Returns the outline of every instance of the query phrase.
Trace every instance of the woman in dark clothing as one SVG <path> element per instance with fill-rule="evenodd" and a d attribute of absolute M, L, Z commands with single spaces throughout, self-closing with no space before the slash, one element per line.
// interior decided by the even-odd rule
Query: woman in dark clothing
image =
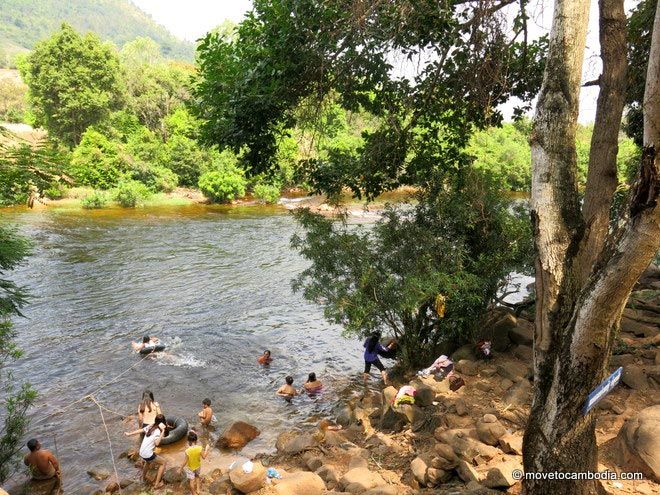
<path fill-rule="evenodd" d="M 384 366 L 379 358 L 379 354 L 383 353 L 387 353 L 388 350 L 380 344 L 380 333 L 375 333 L 366 339 L 363 345 L 365 349 L 364 354 L 365 365 L 364 372 L 364 378 L 365 384 L 367 383 L 372 365 L 376 367 L 381 373 L 384 383 L 387 384 L 388 380 L 387 373 Z"/>

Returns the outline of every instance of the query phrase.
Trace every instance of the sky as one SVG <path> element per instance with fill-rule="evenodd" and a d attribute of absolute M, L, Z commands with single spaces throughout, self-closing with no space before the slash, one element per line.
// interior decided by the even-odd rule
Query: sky
<path fill-rule="evenodd" d="M 179 38 L 195 41 L 227 18 L 240 23 L 246 11 L 251 8 L 251 0 L 131 0 L 141 9 Z M 592 0 L 587 49 L 585 56 L 583 81 L 596 79 L 600 69 L 597 12 L 597 0 Z M 530 30 L 534 37 L 549 31 L 553 4 L 552 0 L 539 0 L 531 15 Z M 597 87 L 582 88 L 579 120 L 582 124 L 593 122 L 596 108 Z M 512 103 L 501 108 L 506 118 L 510 117 L 514 104 Z M 625 4 L 629 7 L 635 1 L 627 0 Z"/>

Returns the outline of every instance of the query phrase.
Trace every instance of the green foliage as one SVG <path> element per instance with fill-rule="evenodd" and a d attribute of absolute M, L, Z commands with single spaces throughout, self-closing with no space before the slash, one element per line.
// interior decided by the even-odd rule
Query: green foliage
<path fill-rule="evenodd" d="M 199 133 L 200 125 L 200 121 L 189 112 L 187 108 L 183 107 L 178 107 L 164 118 L 164 124 L 167 136 L 180 135 L 195 140 Z"/>
<path fill-rule="evenodd" d="M 108 206 L 110 202 L 110 198 L 109 194 L 105 191 L 94 191 L 93 193 L 82 198 L 81 202 L 81 206 L 86 209 L 100 209 L 104 208 Z"/>
<path fill-rule="evenodd" d="M 196 111 L 203 120 L 202 137 L 209 143 L 241 152 L 248 174 L 272 173 L 279 138 L 302 122 L 297 110 L 304 101 L 314 99 L 318 105 L 337 94 L 340 106 L 350 111 L 365 110 L 379 119 L 376 129 L 364 131 L 363 143 L 356 151 L 332 147 L 326 155 L 307 160 L 307 175 L 314 189 L 333 192 L 344 186 L 371 198 L 383 191 L 404 184 L 427 186 L 430 181 L 441 182 L 443 173 L 466 164 L 466 157 L 461 153 L 473 127 L 481 128 L 501 120 L 497 107 L 513 95 L 529 102 L 540 85 L 546 39 L 532 44 L 523 43 L 524 14 L 513 15 L 514 29 L 509 29 L 502 13 L 484 14 L 476 4 L 448 4 L 439 9 L 436 2 L 407 1 L 378 3 L 364 10 L 348 0 L 321 3 L 311 0 L 254 0 L 254 8 L 240 24 L 233 38 L 211 32 L 198 45 L 199 77 L 194 88 Z M 400 77 L 391 65 L 393 52 L 411 62 L 412 74 Z"/>
<path fill-rule="evenodd" d="M 199 188 L 205 196 L 215 202 L 225 203 L 244 195 L 247 182 L 242 170 L 232 163 L 226 163 L 217 168 L 204 173 L 199 180 Z"/>
<path fill-rule="evenodd" d="M 151 193 L 148 187 L 141 182 L 134 180 L 125 180 L 120 182 L 114 192 L 114 198 L 122 207 L 129 208 L 133 208 L 141 204 L 143 200 L 149 197 Z"/>
<path fill-rule="evenodd" d="M 30 252 L 30 244 L 26 239 L 20 236 L 14 228 L 0 224 L 0 379 L 2 386 L 4 409 L 4 423 L 0 433 L 0 483 L 4 483 L 17 466 L 17 462 L 23 439 L 28 430 L 29 420 L 26 414 L 36 399 L 36 393 L 26 382 L 17 387 L 11 372 L 5 372 L 4 369 L 10 361 L 20 357 L 21 353 L 15 343 L 16 333 L 13 328 L 11 316 L 21 316 L 20 309 L 27 303 L 28 295 L 26 289 L 17 285 L 6 277 L 6 272 L 18 266 Z"/>
<path fill-rule="evenodd" d="M 189 98 L 187 84 L 192 74 L 192 67 L 181 63 L 167 62 L 161 59 L 158 44 L 147 38 L 139 38 L 125 45 L 120 53 L 127 93 L 127 106 L 140 120 L 145 126 L 154 131 L 163 132 L 163 119 L 176 109 L 181 107 Z"/>
<path fill-rule="evenodd" d="M 68 156 L 62 149 L 50 142 L 45 142 L 33 147 L 26 144 L 12 146 L 6 149 L 0 148 L 0 205 L 26 204 L 30 193 L 43 193 L 44 190 L 58 187 L 71 182 L 69 178 L 64 174 L 68 161 Z"/>
<path fill-rule="evenodd" d="M 634 141 L 640 149 L 643 145 L 643 103 L 648 65 L 650 54 L 651 41 L 654 19 L 657 7 L 657 0 L 641 0 L 632 11 L 628 19 L 628 65 L 626 99 L 627 110 L 624 128 L 626 132 Z"/>
<path fill-rule="evenodd" d="M 508 190 L 529 192 L 531 184 L 531 152 L 529 144 L 529 139 L 531 128 L 528 121 L 512 123 L 506 123 L 499 127 L 493 127 L 474 133 L 466 152 L 474 157 L 474 164 L 475 168 L 487 171 L 499 178 Z M 631 183 L 637 168 L 639 153 L 639 149 L 632 140 L 621 133 L 619 137 L 619 147 L 617 159 L 618 180 L 620 184 Z M 576 134 L 577 168 L 578 185 L 583 188 L 586 183 L 590 149 L 593 130 L 592 125 L 579 125 Z"/>
<path fill-rule="evenodd" d="M 119 143 L 110 139 L 91 127 L 83 135 L 80 143 L 73 152 L 69 171 L 79 184 L 99 189 L 109 189 L 115 186 L 118 182 L 130 169 L 130 165 Z"/>
<path fill-rule="evenodd" d="M 495 127 L 480 131 L 474 134 L 466 151 L 475 158 L 474 166 L 478 169 L 488 171 L 498 177 L 505 184 L 508 189 L 516 191 L 529 191 L 531 184 L 531 152 L 529 144 L 529 134 L 525 133 L 517 126 L 512 123 L 506 123 L 501 127 Z"/>
<path fill-rule="evenodd" d="M 383 217 L 372 227 L 337 222 L 303 210 L 295 215 L 305 231 L 304 236 L 293 236 L 292 245 L 312 264 L 294 280 L 293 289 L 302 291 L 305 298 L 323 304 L 326 318 L 331 322 L 342 325 L 348 334 L 366 335 L 375 330 L 386 330 L 397 336 L 402 347 L 402 357 L 404 366 L 416 366 L 431 358 L 442 343 L 470 336 L 488 304 L 496 295 L 502 280 L 513 270 L 529 270 L 532 258 L 531 232 L 525 215 L 521 212 L 512 212 L 511 205 L 499 192 L 501 185 L 481 173 L 473 173 L 436 195 L 423 197 L 417 206 L 388 207 Z M 446 311 L 443 318 L 436 312 L 436 298 L 440 295 L 446 297 Z"/>
<path fill-rule="evenodd" d="M 196 186 L 202 173 L 208 169 L 212 156 L 208 151 L 201 148 L 199 144 L 194 140 L 181 135 L 174 135 L 167 141 L 165 149 L 165 157 L 163 165 L 175 173 L 179 178 L 179 184 L 183 186 L 192 187 Z"/>
<path fill-rule="evenodd" d="M 131 173 L 131 177 L 135 180 L 143 184 L 153 192 L 164 192 L 168 193 L 173 191 L 178 185 L 178 176 L 170 170 L 162 166 L 146 164 L 139 162 L 132 166 Z"/>
<path fill-rule="evenodd" d="M 154 40 L 160 46 L 160 50 L 164 57 L 193 61 L 194 44 L 176 38 L 149 16 L 136 7 L 135 3 L 125 0 L 39 0 L 3 0 L 0 12 L 0 49 L 3 42 L 24 49 L 32 49 L 37 42 L 49 36 L 58 29 L 62 21 L 69 23 L 76 29 L 82 32 L 92 31 L 105 40 L 110 40 L 120 47 L 139 36 L 146 36 Z"/>
<path fill-rule="evenodd" d="M 29 88 L 29 98 L 37 119 L 37 123 L 47 129 L 52 136 L 71 146 L 78 144 L 87 127 L 102 121 L 121 101 L 123 89 L 120 78 L 119 61 L 113 48 L 101 42 L 98 37 L 90 33 L 83 36 L 64 23 L 60 30 L 50 38 L 37 44 L 34 50 L 28 57 L 22 75 Z"/>
<path fill-rule="evenodd" d="M 26 100 L 27 86 L 19 80 L 8 77 L 0 78 L 0 120 L 11 122 L 23 122 L 26 110 Z"/>
<path fill-rule="evenodd" d="M 280 197 L 280 188 L 275 185 L 263 183 L 259 183 L 254 186 L 253 191 L 254 197 L 258 199 L 261 202 L 271 204 L 276 204 Z"/>

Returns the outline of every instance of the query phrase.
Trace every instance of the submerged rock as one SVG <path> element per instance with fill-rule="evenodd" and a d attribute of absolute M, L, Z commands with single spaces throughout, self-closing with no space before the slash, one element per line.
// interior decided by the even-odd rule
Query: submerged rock
<path fill-rule="evenodd" d="M 218 439 L 217 444 L 218 448 L 235 449 L 239 449 L 243 447 L 248 443 L 260 435 L 260 430 L 253 426 L 242 421 L 237 421 L 223 431 Z"/>

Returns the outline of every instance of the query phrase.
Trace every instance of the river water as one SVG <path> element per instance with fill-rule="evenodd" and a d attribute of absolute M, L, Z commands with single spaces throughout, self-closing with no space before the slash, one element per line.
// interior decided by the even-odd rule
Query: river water
<path fill-rule="evenodd" d="M 91 401 L 74 402 L 91 393 L 106 408 L 123 414 L 134 413 L 143 389 L 151 389 L 167 415 L 183 416 L 192 421 L 206 396 L 211 399 L 220 427 L 238 419 L 253 423 L 263 434 L 245 449 L 246 454 L 272 450 L 278 433 L 315 417 L 329 414 L 337 393 L 360 379 L 361 349 L 359 341 L 342 338 L 340 329 L 325 322 L 321 309 L 291 292 L 290 281 L 306 264 L 288 245 L 297 225 L 288 213 L 276 207 L 214 207 L 199 205 L 150 209 L 82 211 L 51 208 L 42 211 L 2 210 L 0 221 L 16 223 L 34 243 L 34 254 L 9 277 L 29 287 L 33 297 L 22 318 L 16 318 L 17 340 L 25 355 L 12 367 L 17 379 L 30 381 L 39 393 L 38 405 L 31 411 L 32 425 L 30 435 L 41 439 L 45 447 L 57 452 L 62 463 L 65 487 L 70 494 L 87 481 L 86 469 L 95 465 L 111 466 L 108 444 L 98 409 Z M 311 370 L 327 385 L 320 399 L 299 398 L 291 405 L 273 395 L 287 374 L 293 374 L 299 387 Z M 130 343 L 145 334 L 156 335 L 170 344 L 170 357 L 142 359 L 130 350 Z M 105 412 L 115 456 L 134 444 L 121 433 L 130 427 L 117 416 Z M 256 359 L 266 348 L 271 350 L 275 360 L 269 368 L 258 367 Z M 123 474 L 133 475 L 136 471 L 125 462 L 117 463 Z"/>

